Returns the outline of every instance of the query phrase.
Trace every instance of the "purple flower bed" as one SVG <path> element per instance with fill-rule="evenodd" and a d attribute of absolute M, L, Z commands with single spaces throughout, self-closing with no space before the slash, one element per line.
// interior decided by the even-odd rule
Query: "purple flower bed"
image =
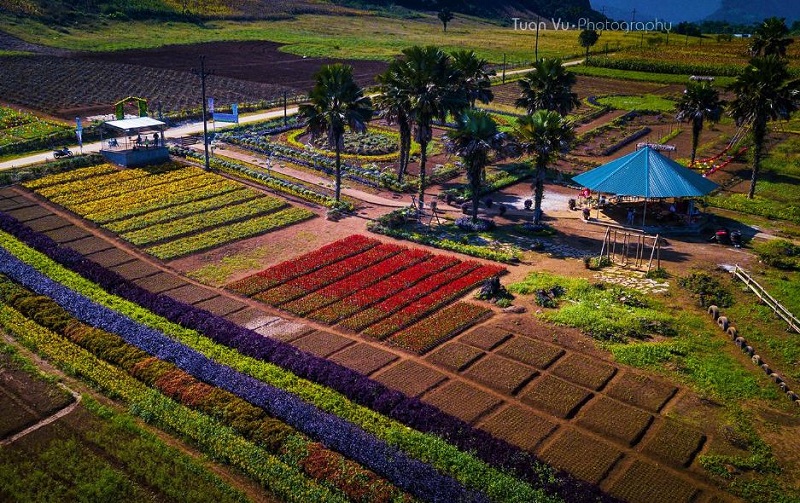
<path fill-rule="evenodd" d="M 142 325 L 104 306 L 100 305 L 48 278 L 3 249 L 0 249 L 0 271 L 37 293 L 51 298 L 80 321 L 119 335 L 127 342 L 162 360 L 174 363 L 178 367 L 203 381 L 233 393 L 322 443 L 391 480 L 397 486 L 426 501 L 444 502 L 490 502 L 483 493 L 467 489 L 450 477 L 443 475 L 429 465 L 411 457 L 335 415 L 322 411 L 292 394 L 262 382 L 219 363 L 151 328 Z"/>
<path fill-rule="evenodd" d="M 286 343 L 264 337 L 204 310 L 177 301 L 165 295 L 154 294 L 68 248 L 62 247 L 47 236 L 37 233 L 7 214 L 0 212 L 0 228 L 70 269 L 101 286 L 107 291 L 140 305 L 174 322 L 199 331 L 217 342 L 236 349 L 246 355 L 278 365 L 299 376 L 336 390 L 356 402 L 420 431 L 440 436 L 462 450 L 474 452 L 479 458 L 496 467 L 506 469 L 537 487 L 568 501 L 580 502 L 595 501 L 616 501 L 596 486 L 576 479 L 566 472 L 557 472 L 553 479 L 551 471 L 541 469 L 542 463 L 532 454 L 497 438 L 433 407 L 416 398 L 408 397 L 348 368 L 301 351 Z"/>

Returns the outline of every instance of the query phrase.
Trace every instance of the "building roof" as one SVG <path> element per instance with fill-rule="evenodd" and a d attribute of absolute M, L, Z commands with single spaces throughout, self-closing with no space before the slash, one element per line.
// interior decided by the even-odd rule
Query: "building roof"
<path fill-rule="evenodd" d="M 573 178 L 574 182 L 597 192 L 611 194 L 649 198 L 692 197 L 702 196 L 714 190 L 718 185 L 649 147 L 645 147 Z"/>
<path fill-rule="evenodd" d="M 109 121 L 105 122 L 104 124 L 109 127 L 131 133 L 149 130 L 161 130 L 165 129 L 166 125 L 164 122 L 148 117 L 137 117 L 137 118 Z"/>

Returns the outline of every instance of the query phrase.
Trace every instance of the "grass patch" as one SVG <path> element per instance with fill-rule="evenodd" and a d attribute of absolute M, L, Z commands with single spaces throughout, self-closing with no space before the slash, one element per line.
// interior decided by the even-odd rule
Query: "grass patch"
<path fill-rule="evenodd" d="M 373 14 L 330 16 L 308 14 L 280 20 L 264 21 L 237 21 L 213 20 L 204 22 L 201 29 L 196 23 L 172 21 L 107 20 L 102 23 L 94 23 L 90 29 L 59 29 L 28 18 L 0 18 L 0 29 L 30 42 L 73 50 L 104 51 L 156 47 L 173 44 L 189 44 L 214 41 L 251 40 L 268 40 L 284 44 L 286 52 L 309 57 L 326 57 L 356 59 L 390 59 L 407 47 L 415 45 L 437 45 L 448 51 L 472 47 L 480 57 L 501 63 L 504 55 L 509 66 L 528 64 L 534 59 L 531 50 L 534 35 L 529 31 L 516 31 L 512 28 L 476 18 L 461 16 L 448 27 L 446 38 L 442 33 L 441 24 L 434 14 L 423 14 L 413 19 L 400 19 Z M 543 57 L 580 57 L 583 53 L 574 31 L 546 30 L 539 34 L 539 55 Z M 639 35 L 633 32 L 607 31 L 603 38 L 614 46 L 632 46 L 638 43 Z"/>
<path fill-rule="evenodd" d="M 800 137 L 792 136 L 777 145 L 768 151 L 767 156 L 762 163 L 762 170 L 756 186 L 756 197 L 750 201 L 744 194 L 725 194 L 706 198 L 707 203 L 712 206 L 776 220 L 786 220 L 796 224 L 800 224 L 800 158 Z"/>
<path fill-rule="evenodd" d="M 610 78 L 625 80 L 648 82 L 667 84 L 681 84 L 685 85 L 688 82 L 691 75 L 687 74 L 679 75 L 675 74 L 657 73 L 596 67 L 581 65 L 568 67 L 568 71 L 580 75 Z M 733 82 L 735 79 L 731 77 L 717 77 L 714 84 L 719 87 L 723 87 Z"/>
<path fill-rule="evenodd" d="M 646 94 L 641 96 L 606 96 L 597 100 L 598 103 L 620 110 L 632 110 L 654 112 L 673 112 L 675 109 L 675 102 L 662 97 L 650 94 Z"/>
<path fill-rule="evenodd" d="M 548 305 L 556 306 L 556 310 L 544 313 L 542 317 L 556 324 L 578 328 L 595 338 L 604 341 L 625 342 L 631 339 L 643 339 L 658 335 L 665 336 L 675 335 L 673 316 L 665 312 L 665 307 L 635 291 L 616 286 L 607 287 L 603 284 L 593 284 L 582 278 L 567 278 L 544 273 L 532 273 L 522 281 L 508 286 L 509 291 L 523 295 L 545 296 L 549 300 Z M 555 296 L 551 292 L 559 292 Z"/>

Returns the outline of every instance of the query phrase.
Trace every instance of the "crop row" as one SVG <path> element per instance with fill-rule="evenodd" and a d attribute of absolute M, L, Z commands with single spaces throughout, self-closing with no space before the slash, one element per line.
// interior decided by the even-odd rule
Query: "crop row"
<path fill-rule="evenodd" d="M 386 480 L 312 441 L 289 426 L 266 415 L 264 411 L 231 393 L 208 385 L 170 363 L 151 356 L 112 333 L 80 323 L 49 298 L 37 295 L 0 277 L 0 291 L 4 301 L 19 312 L 111 364 L 122 369 L 133 377 L 185 406 L 214 418 L 233 429 L 238 434 L 259 445 L 291 466 L 296 465 L 310 476 L 345 493 L 350 500 L 364 502 L 398 500 L 407 500 Z M 316 454 L 311 460 L 311 452 Z"/>
<path fill-rule="evenodd" d="M 335 282 L 330 285 L 298 299 L 280 306 L 284 309 L 299 315 L 304 315 L 322 308 L 335 302 L 341 300 L 363 288 L 368 287 L 424 260 L 430 258 L 430 253 L 417 249 L 406 249 L 396 255 L 354 274 Z"/>
<path fill-rule="evenodd" d="M 44 186 L 36 191 L 79 214 L 103 224 L 110 230 L 122 233 L 121 237 L 136 245 L 150 247 L 147 251 L 158 258 L 170 259 L 222 245 L 235 240 L 247 238 L 290 225 L 314 216 L 309 210 L 292 207 L 275 212 L 287 205 L 282 200 L 257 193 L 237 183 L 194 167 L 175 169 L 173 164 L 156 168 L 157 175 L 144 170 L 128 170 L 105 174 L 97 174 L 91 169 L 82 172 L 87 175 L 62 184 L 51 185 L 47 177 L 37 184 Z M 243 190 L 242 195 L 233 194 Z"/>
<path fill-rule="evenodd" d="M 100 199 L 126 192 L 149 187 L 158 183 L 186 178 L 202 173 L 195 171 L 185 171 L 181 169 L 175 169 L 175 164 L 169 163 L 155 168 L 141 169 L 125 169 L 102 175 L 96 175 L 56 185 L 52 185 L 36 190 L 39 194 L 56 202 L 71 201 L 75 204 L 86 201 Z"/>
<path fill-rule="evenodd" d="M 416 398 L 406 397 L 362 375 L 321 358 L 297 351 L 291 346 L 278 340 L 267 338 L 205 311 L 163 296 L 153 294 L 67 248 L 63 248 L 44 235 L 34 232 L 8 215 L 0 213 L 0 228 L 11 233 L 56 260 L 128 300 L 122 300 L 100 291 L 86 279 L 51 262 L 42 255 L 0 235 L 3 246 L 53 277 L 95 300 L 159 328 L 174 337 L 227 365 L 245 371 L 259 379 L 274 383 L 323 409 L 354 422 L 378 437 L 390 440 L 399 447 L 429 461 L 445 473 L 450 473 L 463 483 L 486 491 L 494 500 L 547 501 L 554 497 L 569 501 L 613 501 L 593 486 L 578 481 L 566 474 L 555 472 L 532 455 L 440 411 Z M 148 314 L 130 300 L 152 309 L 158 316 Z M 194 330 L 200 330 L 206 337 L 199 336 Z M 521 481 L 529 481 L 537 490 Z"/>
<path fill-rule="evenodd" d="M 142 216 L 146 214 L 168 208 L 187 204 L 241 189 L 242 185 L 236 182 L 212 175 L 208 175 L 186 180 L 175 187 L 163 187 L 163 193 L 159 194 L 152 191 L 146 191 L 146 194 L 138 194 L 134 197 L 126 195 L 104 200 L 94 208 L 87 206 L 76 207 L 74 211 L 80 211 L 84 217 L 101 225 Z"/>
<path fill-rule="evenodd" d="M 413 458 L 370 435 L 356 426 L 336 416 L 323 412 L 299 398 L 279 388 L 269 385 L 219 363 L 169 337 L 163 333 L 134 321 L 111 309 L 96 303 L 45 276 L 4 250 L 0 250 L 0 271 L 39 294 L 45 294 L 80 321 L 102 329 L 110 328 L 128 343 L 154 356 L 171 362 L 194 377 L 213 386 L 230 392 L 363 465 L 386 477 L 399 487 L 422 499 L 430 501 L 489 501 L 487 497 L 479 492 L 467 489 L 450 477 L 441 475 L 434 467 Z"/>
<path fill-rule="evenodd" d="M 196 201 L 192 204 L 175 205 L 123 220 L 107 223 L 104 227 L 116 233 L 124 233 L 167 222 L 197 213 L 224 207 L 229 205 L 240 204 L 263 196 L 264 195 L 250 188 L 243 187 L 229 192 Z"/>
<path fill-rule="evenodd" d="M 367 329 L 364 334 L 375 338 L 382 339 L 420 320 L 428 314 L 444 306 L 473 288 L 482 281 L 502 271 L 502 269 L 492 266 L 483 266 L 465 275 L 445 283 L 441 287 L 411 303 L 391 316 Z"/>
<path fill-rule="evenodd" d="M 116 220 L 124 218 L 132 205 L 138 208 L 142 204 L 149 201 L 160 201 L 161 206 L 171 204 L 170 197 L 174 194 L 190 191 L 197 198 L 205 197 L 207 190 L 215 191 L 220 182 L 224 181 L 232 188 L 237 186 L 233 182 L 222 180 L 217 176 L 208 174 L 199 174 L 188 178 L 183 178 L 164 183 L 148 185 L 136 190 L 124 191 L 116 195 L 88 200 L 82 203 L 76 201 L 68 200 L 64 203 L 73 212 L 83 215 L 89 215 L 99 212 L 110 211 L 114 208 L 118 209 L 119 214 L 109 217 Z"/>
<path fill-rule="evenodd" d="M 27 347 L 35 351 L 62 369 L 87 381 L 108 396 L 125 401 L 132 412 L 160 428 L 172 431 L 192 441 L 207 455 L 236 467 L 276 494 L 292 502 L 303 503 L 314 497 L 316 501 L 345 501 L 327 488 L 323 488 L 269 454 L 262 448 L 236 434 L 233 430 L 210 418 L 177 403 L 145 385 L 118 369 L 37 324 L 6 305 L 0 303 L 0 326 Z"/>
<path fill-rule="evenodd" d="M 364 252 L 333 263 L 315 271 L 300 276 L 292 280 L 260 293 L 254 297 L 258 300 L 276 306 L 308 294 L 370 266 L 383 261 L 399 253 L 403 248 L 392 244 L 380 244 Z"/>
<path fill-rule="evenodd" d="M 352 235 L 342 239 L 299 257 L 285 261 L 238 281 L 229 284 L 225 287 L 240 294 L 251 296 L 270 288 L 291 280 L 297 277 L 356 254 L 363 252 L 378 245 L 379 241 L 370 239 L 360 235 Z"/>
<path fill-rule="evenodd" d="M 423 353 L 435 347 L 455 334 L 459 333 L 490 313 L 490 309 L 470 303 L 458 302 L 429 316 L 409 329 L 404 330 L 392 336 L 389 340 L 392 344 L 417 353 Z"/>
<path fill-rule="evenodd" d="M 60 185 L 78 180 L 97 176 L 110 174 L 120 170 L 108 163 L 94 166 L 72 170 L 65 172 L 52 175 L 34 180 L 24 183 L 26 187 L 32 190 L 36 190 L 55 185 Z"/>
<path fill-rule="evenodd" d="M 156 257 L 165 260 L 171 259 L 202 251 L 235 241 L 259 235 L 297 223 L 315 216 L 313 212 L 303 208 L 291 207 L 275 213 L 260 216 L 244 221 L 235 222 L 225 226 L 213 228 L 209 230 L 150 247 L 146 251 Z"/>
<path fill-rule="evenodd" d="M 358 291 L 347 297 L 324 308 L 310 314 L 310 318 L 329 324 L 333 324 L 340 320 L 347 319 L 374 303 L 379 302 L 398 292 L 409 288 L 418 282 L 430 276 L 438 273 L 457 264 L 458 260 L 453 257 L 435 255 L 386 279 Z"/>
<path fill-rule="evenodd" d="M 336 207 L 349 210 L 353 210 L 353 203 L 344 200 L 337 203 L 332 195 L 303 184 L 298 180 L 293 181 L 274 173 L 266 173 L 252 168 L 241 163 L 216 156 L 210 159 L 210 167 L 253 182 L 273 190 L 330 208 Z M 202 155 L 192 150 L 172 147 L 171 153 L 191 160 L 198 161 L 202 159 Z"/>
<path fill-rule="evenodd" d="M 224 207 L 203 211 L 197 208 L 195 204 L 188 205 L 187 212 L 191 209 L 197 210 L 187 216 L 167 222 L 159 222 L 151 226 L 121 234 L 124 239 L 138 246 L 147 245 L 157 242 L 164 241 L 195 232 L 268 213 L 287 206 L 283 200 L 262 195 L 255 199 Z"/>

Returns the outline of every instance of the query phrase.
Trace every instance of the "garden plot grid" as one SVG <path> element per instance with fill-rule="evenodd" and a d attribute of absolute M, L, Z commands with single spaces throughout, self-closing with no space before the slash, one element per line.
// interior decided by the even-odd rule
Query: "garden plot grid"
<path fill-rule="evenodd" d="M 611 492 L 631 501 L 673 501 L 656 497 L 660 491 L 677 501 L 690 501 L 696 497 L 698 488 L 681 470 L 690 467 L 707 442 L 705 434 L 673 418 L 664 416 L 664 408 L 679 391 L 672 385 L 629 370 L 553 342 L 506 328 L 503 322 L 474 327 L 426 355 L 423 359 L 433 366 L 458 375 L 467 381 L 458 392 L 463 396 L 477 396 L 472 403 L 458 405 L 452 386 L 430 389 L 421 396 L 424 400 L 484 429 L 497 437 L 536 453 L 545 461 L 593 483 L 608 485 Z M 402 384 L 387 370 L 386 382 L 392 386 Z M 640 474 L 652 487 L 639 487 L 635 480 Z M 498 402 L 475 385 L 491 391 L 503 401 Z M 658 480 L 676 484 L 674 491 Z"/>

